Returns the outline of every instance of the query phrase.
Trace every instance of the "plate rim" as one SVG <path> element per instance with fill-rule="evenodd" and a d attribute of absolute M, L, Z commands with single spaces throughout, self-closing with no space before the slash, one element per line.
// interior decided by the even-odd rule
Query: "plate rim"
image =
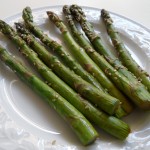
<path fill-rule="evenodd" d="M 150 28 L 149 28 L 145 26 L 141 24 L 143 23 L 140 23 L 130 18 L 123 15 L 121 15 L 117 13 L 107 10 L 107 11 L 111 12 L 109 13 L 117 16 L 118 16 L 131 22 L 143 28 L 148 32 L 150 32 Z M 54 5 L 50 6 L 44 6 L 33 8 L 32 11 L 34 12 L 38 11 L 42 9 L 53 8 L 57 8 L 61 7 L 61 8 L 65 5 Z M 6 22 L 12 18 L 21 16 L 22 14 L 22 12 L 19 12 L 13 15 L 10 15 L 4 18 L 3 20 L 6 21 Z M 84 9 L 92 9 L 97 11 L 101 11 L 102 9 L 103 8 L 98 8 L 87 6 L 80 5 L 80 7 L 82 7 Z M 31 8 L 33 7 L 28 6 Z M 25 8 L 24 6 L 23 10 Z M 69 4 L 68 6 L 70 6 Z M 27 5 L 26 7 L 28 7 Z"/>

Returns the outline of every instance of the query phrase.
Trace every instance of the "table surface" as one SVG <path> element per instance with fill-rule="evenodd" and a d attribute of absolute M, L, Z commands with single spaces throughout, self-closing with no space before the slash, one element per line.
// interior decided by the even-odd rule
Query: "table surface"
<path fill-rule="evenodd" d="M 129 18 L 143 25 L 148 28 L 150 28 L 150 0 L 138 0 L 140 1 L 134 0 L 90 0 L 73 0 L 69 1 L 65 0 L 22 0 L 13 0 L 12 1 L 8 0 L 4 0 L 0 6 L 0 11 L 1 11 L 0 15 L 0 19 L 3 19 L 7 17 L 15 14 L 19 12 L 21 12 L 24 7 L 29 6 L 32 8 L 36 8 L 46 6 L 62 5 L 66 4 L 70 5 L 71 4 L 76 4 L 84 6 L 88 6 L 102 9 L 103 8 L 107 9 L 108 10 L 124 16 Z"/>

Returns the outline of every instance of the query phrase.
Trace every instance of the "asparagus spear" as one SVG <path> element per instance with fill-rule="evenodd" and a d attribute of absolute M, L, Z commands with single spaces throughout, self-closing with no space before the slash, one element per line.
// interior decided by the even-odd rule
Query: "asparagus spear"
<path fill-rule="evenodd" d="M 85 80 L 90 83 L 94 85 L 100 90 L 104 91 L 104 90 L 98 81 L 91 75 L 80 66 L 70 55 L 65 49 L 62 45 L 53 40 L 49 37 L 43 33 L 44 32 L 39 29 L 41 28 L 36 27 L 33 23 L 33 18 L 32 13 L 30 7 L 26 7 L 23 11 L 23 17 L 25 21 L 29 28 L 33 29 L 34 31 L 34 33 L 42 42 L 56 53 L 57 53 L 58 56 L 62 58 L 61 59 L 66 66 L 67 66 L 72 70 L 78 75 L 82 77 Z"/>
<path fill-rule="evenodd" d="M 139 82 L 137 82 L 137 80 L 122 64 L 109 50 L 105 48 L 101 41 L 99 36 L 95 33 L 93 28 L 91 24 L 86 20 L 85 15 L 81 8 L 80 7 L 76 5 L 72 5 L 70 8 L 72 14 L 75 18 L 80 24 L 82 28 L 93 45 L 97 51 L 103 55 L 108 61 L 111 65 L 113 65 L 116 70 L 120 73 L 119 76 L 121 82 L 121 79 L 123 74 L 126 78 L 123 77 L 123 79 L 127 81 L 127 84 L 125 84 L 129 86 L 121 86 L 120 85 L 120 89 L 130 97 L 133 101 L 135 103 L 141 108 L 144 109 L 149 109 L 148 103 L 147 107 L 145 102 L 145 106 L 141 104 L 146 100 L 149 103 L 148 101 L 150 100 L 149 97 L 150 94 L 149 94 L 144 85 L 143 85 Z M 109 75 L 109 74 L 112 75 L 112 73 L 108 71 L 108 68 L 105 72 Z M 114 76 L 114 78 L 111 78 L 116 83 L 115 78 L 117 79 L 119 78 Z M 144 100 L 141 101 L 142 103 L 139 102 L 139 98 Z M 117 84 L 115 85 L 119 87 L 119 85 Z M 132 81 L 132 83 L 128 82 L 131 81 Z M 106 66 L 105 70 L 107 68 Z M 124 90 L 125 88 L 127 90 Z M 124 87 L 124 89 L 122 88 Z M 135 99 L 134 97 L 135 95 Z M 145 95 L 145 99 L 144 97 Z M 128 93 L 130 94 L 127 94 Z"/>
<path fill-rule="evenodd" d="M 26 23 L 28 27 L 32 32 L 35 35 L 44 43 L 49 47 L 55 50 L 56 52 L 57 50 L 57 54 L 59 51 L 59 54 L 63 59 L 66 63 L 66 64 L 70 64 L 71 62 L 69 57 L 67 56 L 69 56 L 66 52 L 64 48 L 63 50 L 63 47 L 56 42 L 51 40 L 47 35 L 43 34 L 43 33 L 38 27 L 33 24 L 33 18 L 31 10 L 28 6 L 27 9 L 26 7 L 23 11 L 23 17 L 26 22 Z M 124 111 L 123 110 L 121 107 L 120 105 L 116 111 L 115 115 L 119 118 L 123 117 L 124 116 L 128 114 Z M 107 93 L 106 90 L 105 93 Z M 29 18 L 31 19 L 28 19 Z M 28 21 L 29 20 L 31 21 Z"/>
<path fill-rule="evenodd" d="M 26 24 L 28 27 L 36 37 L 37 35 L 38 39 L 39 37 L 41 41 L 49 47 L 53 49 L 55 49 L 55 51 L 59 48 L 54 48 L 59 44 L 55 42 L 56 41 L 51 42 L 51 39 L 41 31 L 38 27 L 33 24 L 33 18 L 31 10 L 28 6 L 27 8 L 24 9 L 23 13 L 23 17 L 26 23 Z M 65 49 L 61 48 L 60 44 L 58 47 L 59 47 L 60 52 L 60 56 L 63 56 L 63 60 L 67 62 L 67 64 L 72 63 L 68 61 L 68 54 L 66 55 Z M 128 114 L 124 111 L 123 110 L 121 107 L 118 107 L 118 108 L 115 115 L 119 118 L 123 117 L 124 116 Z M 121 96 L 120 97 L 121 99 Z"/>
<path fill-rule="evenodd" d="M 120 139 L 125 139 L 128 135 L 130 131 L 128 125 L 116 118 L 111 116 L 106 115 L 105 113 L 101 111 L 96 108 L 91 104 L 89 102 L 82 98 L 68 86 L 60 79 L 44 64 L 39 59 L 34 51 L 24 51 L 24 49 L 20 49 L 20 53 L 21 52 L 25 54 L 29 57 L 26 57 L 32 64 L 40 74 L 45 80 L 51 88 L 52 88 L 62 96 L 68 101 L 77 109 L 90 121 L 107 132 L 116 137 Z M 30 36 L 26 36 L 28 35 L 22 33 L 24 29 L 23 28 L 22 24 L 18 23 L 16 25 L 17 30 L 21 33 L 21 36 L 25 39 L 29 41 L 30 40 Z"/>
<path fill-rule="evenodd" d="M 69 124 L 82 143 L 85 145 L 87 145 L 95 141 L 98 136 L 98 134 L 96 131 L 86 118 L 76 109 L 68 102 L 62 97 L 47 85 L 38 78 L 28 70 L 10 54 L 2 47 L 0 45 L 0 59 L 16 73 L 21 80 L 22 80 L 29 86 L 44 99 L 48 102 L 51 107 L 56 110 L 59 115 Z"/>
<path fill-rule="evenodd" d="M 98 105 L 99 109 L 100 108 L 111 115 L 115 113 L 116 109 L 118 108 L 120 104 L 119 100 L 99 90 L 94 86 L 82 79 L 82 78 L 75 74 L 69 69 L 60 62 L 55 56 L 51 54 L 41 45 L 35 40 L 35 41 L 30 42 L 31 38 L 28 43 L 34 50 L 43 61 L 44 62 L 61 78 L 70 86 L 80 94 L 87 99 L 93 103 Z M 0 20 L 0 28 L 1 32 L 14 41 L 14 43 L 22 49 L 30 51 L 31 50 L 12 28 L 6 23 L 4 21 Z"/>
<path fill-rule="evenodd" d="M 123 63 L 136 77 L 140 79 L 141 77 L 141 82 L 147 87 L 149 92 L 150 92 L 150 80 L 147 78 L 149 77 L 148 73 L 143 70 L 142 69 L 136 62 L 132 57 L 130 53 L 129 53 L 120 37 L 117 30 L 116 29 L 113 24 L 113 21 L 109 14 L 109 12 L 103 9 L 101 12 L 101 17 L 102 17 L 104 22 L 107 29 L 107 31 L 117 52 L 120 59 Z"/>
<path fill-rule="evenodd" d="M 30 34 L 30 32 L 26 29 L 25 28 L 23 25 L 24 24 L 18 23 L 16 23 L 16 27 L 19 34 L 26 42 L 29 46 L 31 41 L 31 43 L 32 43 L 36 42 L 32 34 Z M 126 115 L 126 111 L 125 113 L 121 107 L 119 107 L 115 114 L 118 118 L 120 118 Z M 64 97 L 66 94 L 67 93 L 63 90 L 61 94 L 64 95 L 63 97 L 66 98 L 67 97 Z M 59 88 L 58 91 L 56 90 L 58 93 L 60 90 Z M 59 85 L 60 87 L 62 86 L 60 85 Z M 63 87 L 62 89 L 64 89 Z M 55 89 L 55 86 L 54 87 Z"/>
<path fill-rule="evenodd" d="M 81 26 L 86 35 L 91 42 L 97 52 L 105 57 L 105 58 L 116 70 L 122 74 L 127 78 L 136 84 L 137 84 L 137 79 L 132 73 L 128 71 L 126 67 L 124 67 L 120 61 L 118 59 L 109 49 L 105 48 L 105 47 L 102 42 L 100 36 L 96 34 L 92 25 L 92 24 L 89 23 L 86 19 L 86 17 L 84 13 L 80 7 L 76 5 L 72 5 L 70 8 L 72 14 L 76 20 L 76 21 L 80 23 Z"/>
<path fill-rule="evenodd" d="M 65 15 L 67 22 L 67 23 L 69 26 L 71 30 L 72 34 L 74 37 L 74 38 L 77 42 L 78 43 L 84 48 L 86 52 L 97 65 L 105 72 L 105 69 L 103 69 L 103 66 L 100 66 L 104 63 L 108 65 L 109 67 L 111 66 L 107 63 L 108 62 L 104 60 L 102 56 L 97 53 L 85 38 L 82 33 L 78 30 L 75 24 L 71 15 L 71 13 L 69 8 L 66 4 L 63 8 L 63 11 Z M 127 113 L 130 113 L 133 109 L 133 107 L 131 103 L 123 96 L 118 99 L 122 102 L 122 106 L 123 110 Z M 103 61 L 103 63 L 100 62 Z"/>
<path fill-rule="evenodd" d="M 59 17 L 54 13 L 49 11 L 47 13 L 50 19 L 60 30 L 65 41 L 69 48 L 69 49 L 82 66 L 96 78 L 101 84 L 104 87 L 108 90 L 108 93 L 117 98 L 120 99 L 121 99 L 123 96 L 125 100 L 125 98 L 122 94 L 113 84 L 105 75 L 101 69 L 96 65 L 86 53 L 74 40 L 71 35 L 68 31 L 67 28 Z"/>

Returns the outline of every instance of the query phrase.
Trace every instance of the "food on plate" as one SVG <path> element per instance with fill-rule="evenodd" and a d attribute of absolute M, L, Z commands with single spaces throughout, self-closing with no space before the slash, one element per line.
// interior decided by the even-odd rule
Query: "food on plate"
<path fill-rule="evenodd" d="M 13 56 L 9 53 L 4 48 L 0 46 L 0 59 L 16 73 L 18 77 L 22 80 L 29 86 L 44 99 L 48 102 L 53 109 L 56 110 L 59 115 L 68 123 L 80 140 L 84 145 L 87 145 L 95 141 L 98 136 L 98 134 L 97 132 L 88 120 L 73 106 L 62 97 L 56 92 L 46 84 L 33 74 L 25 67 L 24 67 L 22 63 L 20 62 Z"/>
<path fill-rule="evenodd" d="M 29 71 L 27 66 L 23 63 L 19 61 L 4 48 L 0 45 L 0 60 L 16 73 L 18 77 L 22 80 L 44 99 L 48 102 L 53 109 L 68 123 L 83 145 L 87 145 L 92 143 L 98 138 L 99 134 L 93 126 L 94 124 L 108 133 L 121 140 L 125 140 L 131 131 L 128 124 L 121 120 L 121 117 L 131 114 L 135 106 L 143 110 L 150 110 L 150 96 L 149 89 L 150 81 L 147 74 L 143 71 L 139 67 L 134 61 L 127 50 L 113 24 L 113 22 L 108 12 L 104 9 L 100 12 L 106 27 L 109 35 L 115 48 L 119 53 L 118 57 L 114 55 L 111 51 L 105 47 L 100 37 L 95 31 L 93 26 L 86 17 L 81 7 L 74 5 L 69 6 L 65 5 L 63 8 L 63 14 L 66 19 L 62 21 L 62 18 L 50 10 L 46 12 L 49 18 L 56 26 L 59 30 L 65 43 L 65 46 L 54 40 L 48 35 L 43 33 L 45 32 L 33 22 L 32 12 L 29 6 L 25 8 L 22 15 L 24 22 L 19 23 L 15 23 L 16 30 L 4 21 L 0 20 L 0 32 L 9 38 L 19 49 L 19 50 L 31 64 L 33 69 L 37 71 L 42 78 L 41 79 Z M 81 25 L 81 29 L 78 28 L 77 24 Z M 67 21 L 67 26 L 65 25 L 65 21 Z M 136 72 L 139 74 L 132 75 Z M 138 72 L 134 70 L 139 69 Z M 86 34 L 84 35 L 81 30 Z M 65 48 L 66 45 L 69 49 Z"/>
<path fill-rule="evenodd" d="M 102 56 L 97 53 L 87 40 L 81 32 L 76 26 L 72 16 L 70 10 L 68 6 L 64 6 L 63 9 L 63 11 L 69 27 L 70 27 L 71 32 L 74 37 L 74 38 L 81 47 L 83 47 L 83 48 L 86 52 L 97 65 L 102 69 L 101 65 L 104 63 L 105 63 L 109 65 L 107 61 L 103 58 L 102 57 Z M 121 106 L 123 110 L 126 114 L 126 115 L 132 112 L 133 111 L 133 107 L 131 103 L 126 99 L 128 98 L 124 98 L 126 97 L 121 95 L 117 98 L 120 100 L 122 104 Z M 100 62 L 102 61 L 103 63 Z M 105 74 L 105 71 L 104 72 Z"/>
<path fill-rule="evenodd" d="M 114 70 L 112 67 L 110 68 L 104 64 L 104 66 L 103 66 L 106 71 L 106 75 L 110 76 L 110 78 L 123 93 L 127 96 L 140 108 L 145 110 L 149 110 L 150 108 L 150 94 L 147 90 L 145 86 L 140 83 L 137 78 L 133 76 L 131 72 L 129 72 L 115 56 L 110 50 L 105 48 L 104 44 L 103 44 L 99 35 L 95 33 L 93 26 L 86 20 L 86 17 L 83 11 L 82 12 L 82 8 L 76 5 L 72 5 L 70 8 L 72 14 L 76 20 L 78 22 L 79 22 L 83 30 L 94 47 L 97 52 L 104 56 L 104 57 L 108 62 L 114 66 Z"/>
<path fill-rule="evenodd" d="M 102 8 L 101 15 L 102 17 L 104 22 L 107 29 L 107 31 L 116 50 L 118 54 L 119 59 L 122 61 L 123 65 L 125 65 L 129 70 L 130 71 L 138 78 L 138 80 L 144 84 L 150 93 L 150 81 L 148 77 L 149 77 L 149 74 L 142 69 L 132 57 L 130 53 L 129 53 L 120 37 L 118 32 L 115 27 L 114 27 L 112 18 L 110 17 L 109 12 L 103 9 Z"/>

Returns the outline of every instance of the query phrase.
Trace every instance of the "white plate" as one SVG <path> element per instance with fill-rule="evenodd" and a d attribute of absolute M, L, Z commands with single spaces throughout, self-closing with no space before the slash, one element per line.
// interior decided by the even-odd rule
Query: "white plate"
<path fill-rule="evenodd" d="M 147 150 L 150 149 L 150 112 L 142 112 L 136 111 L 129 116 L 123 119 L 131 126 L 132 132 L 129 136 L 125 141 L 121 141 L 114 138 L 109 135 L 98 129 L 100 134 L 100 138 L 93 144 L 84 148 L 72 132 L 64 122 L 54 111 L 23 83 L 7 68 L 4 65 L 0 64 L 0 150 L 9 150 L 7 149 L 16 150 L 54 150 L 52 149 L 61 150 L 82 150 L 86 149 L 93 150 L 98 150 L 102 149 L 104 150 L 111 149 L 118 150 L 139 149 L 143 149 Z M 112 13 L 111 14 L 117 28 L 121 34 L 121 38 L 122 37 L 127 47 L 133 56 L 140 65 L 146 70 L 150 73 L 150 31 L 144 27 L 126 18 L 116 14 Z M 48 34 L 54 39 L 59 40 L 61 39 L 58 30 L 47 20 L 46 10 L 51 10 L 62 16 L 62 6 L 57 6 L 53 7 L 47 7 L 35 9 L 33 11 L 34 19 L 37 24 Z M 95 8 L 83 7 L 88 19 L 94 26 L 98 34 L 102 35 L 104 43 L 110 48 L 113 49 L 111 45 L 104 26 L 100 18 L 100 10 Z M 16 47 L 7 39 L 4 36 L 0 35 L 1 37 L 0 43 L 4 46 L 15 55 L 19 57 L 22 57 L 16 49 Z M 13 26 L 13 23 L 21 20 L 21 13 L 4 20 Z M 23 61 L 27 62 L 23 58 Z"/>

